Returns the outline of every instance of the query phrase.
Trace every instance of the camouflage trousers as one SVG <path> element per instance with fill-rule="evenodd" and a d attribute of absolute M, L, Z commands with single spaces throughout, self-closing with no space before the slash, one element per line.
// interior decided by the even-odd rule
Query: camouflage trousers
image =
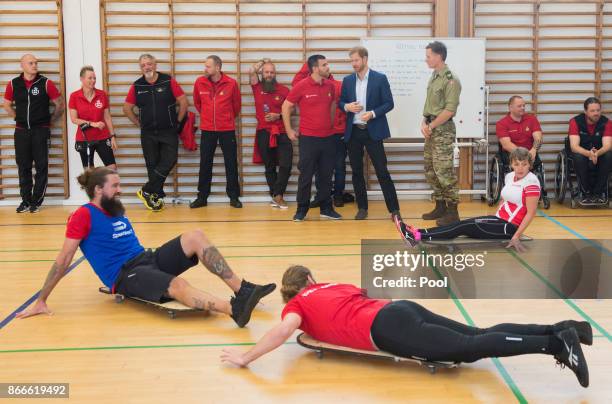
<path fill-rule="evenodd" d="M 424 153 L 424 165 L 426 180 L 433 190 L 433 196 L 434 200 L 443 200 L 447 202 L 459 203 L 458 186 L 458 181 L 453 164 L 453 153 L 455 137 L 455 125 L 453 121 L 449 121 L 434 129 L 432 134 L 429 138 L 425 140 Z"/>

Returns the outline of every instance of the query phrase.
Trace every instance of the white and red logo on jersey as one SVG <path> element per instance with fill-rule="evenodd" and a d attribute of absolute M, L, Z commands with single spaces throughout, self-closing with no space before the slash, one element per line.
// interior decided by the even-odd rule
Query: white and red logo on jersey
<path fill-rule="evenodd" d="M 96 100 L 95 104 L 94 105 L 96 108 L 101 109 L 103 107 L 103 103 L 99 100 Z"/>
<path fill-rule="evenodd" d="M 533 173 L 529 172 L 526 176 L 519 180 L 515 180 L 515 174 L 512 172 L 506 175 L 504 188 L 502 189 L 501 196 L 504 201 L 496 212 L 496 216 L 508 222 L 519 226 L 527 213 L 526 202 L 526 198 L 531 196 L 539 198 L 541 186 L 538 179 Z"/>

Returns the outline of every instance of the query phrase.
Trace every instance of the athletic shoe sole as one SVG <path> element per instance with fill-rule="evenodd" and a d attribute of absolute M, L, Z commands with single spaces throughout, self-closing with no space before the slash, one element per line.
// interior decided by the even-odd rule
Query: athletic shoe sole
<path fill-rule="evenodd" d="M 254 290 L 248 298 L 246 302 L 241 315 L 235 320 L 237 324 L 240 328 L 244 327 L 250 320 L 252 312 L 260 300 L 267 295 L 271 293 L 275 290 L 276 286 L 275 284 L 271 284 L 262 286 L 259 285 L 255 286 Z"/>
<path fill-rule="evenodd" d="M 276 208 L 284 210 L 288 209 L 289 206 L 286 204 L 283 205 L 275 202 L 275 201 L 272 200 L 270 203 L 270 206 Z"/>
<path fill-rule="evenodd" d="M 334 220 L 339 220 L 343 218 L 340 216 L 338 217 L 332 216 L 325 214 L 321 213 L 320 216 L 320 217 L 329 219 Z"/>

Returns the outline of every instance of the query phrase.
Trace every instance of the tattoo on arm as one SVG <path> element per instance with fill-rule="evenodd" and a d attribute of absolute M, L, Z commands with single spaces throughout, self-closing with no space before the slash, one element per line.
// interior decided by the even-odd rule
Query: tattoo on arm
<path fill-rule="evenodd" d="M 203 250 L 203 263 L 209 271 L 215 274 L 223 279 L 230 279 L 235 275 L 219 251 L 213 245 Z"/>
<path fill-rule="evenodd" d="M 539 151 L 542 144 L 542 139 L 537 138 L 533 140 L 535 141 L 534 142 L 533 146 L 537 152 L 538 151 Z"/>

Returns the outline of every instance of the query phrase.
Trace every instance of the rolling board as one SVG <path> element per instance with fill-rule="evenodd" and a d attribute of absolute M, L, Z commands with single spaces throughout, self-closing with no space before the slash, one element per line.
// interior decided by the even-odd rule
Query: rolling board
<path fill-rule="evenodd" d="M 113 294 L 108 287 L 100 287 L 99 292 L 110 295 L 113 295 L 116 303 L 122 303 L 126 298 L 132 300 L 140 302 L 149 305 L 153 306 L 161 310 L 165 310 L 170 318 L 172 319 L 176 318 L 176 314 L 179 313 L 201 311 L 184 305 L 176 300 L 171 300 L 163 303 L 150 301 L 134 297 L 127 297 L 121 294 Z"/>
<path fill-rule="evenodd" d="M 300 333 L 297 337 L 298 344 L 304 347 L 315 351 L 319 359 L 323 358 L 324 352 L 330 352 L 378 358 L 386 358 L 391 359 L 396 362 L 412 362 L 427 367 L 430 373 L 434 374 L 438 368 L 457 368 L 460 363 L 456 362 L 447 362 L 429 361 L 423 358 L 415 357 L 406 358 L 397 356 L 383 351 L 371 351 L 349 348 L 323 342 L 319 341 L 304 333 Z"/>

